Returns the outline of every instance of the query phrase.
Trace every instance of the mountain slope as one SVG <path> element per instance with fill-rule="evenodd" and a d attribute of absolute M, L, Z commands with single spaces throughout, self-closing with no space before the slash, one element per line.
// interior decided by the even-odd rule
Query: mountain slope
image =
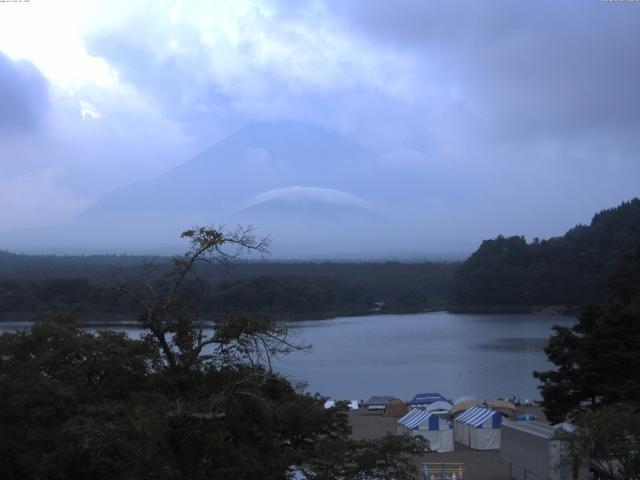
<path fill-rule="evenodd" d="M 298 199 L 296 208 L 303 214 L 292 215 L 293 205 L 287 205 L 288 214 L 276 213 L 274 204 L 260 217 L 255 207 L 250 213 L 251 202 L 263 194 L 280 189 L 295 188 L 300 185 L 321 190 L 338 191 L 347 198 L 365 198 L 371 193 L 383 198 L 385 191 L 377 186 L 384 176 L 375 173 L 376 156 L 338 133 L 315 126 L 292 123 L 257 123 L 246 126 L 201 154 L 149 182 L 140 182 L 116 189 L 101 198 L 97 204 L 68 225 L 2 234 L 0 248 L 18 251 L 56 253 L 122 253 L 175 253 L 184 248 L 178 238 L 181 231 L 195 224 L 233 225 L 250 217 L 261 235 L 273 234 L 279 238 L 287 238 L 289 244 L 302 244 L 306 237 L 301 234 L 312 229 L 319 204 Z M 340 225 L 345 243 L 357 233 L 357 222 Z M 332 251 L 311 245 L 306 250 L 326 255 L 346 249 L 340 244 Z M 283 256 L 293 255 L 274 242 L 274 248 Z M 286 228 L 275 227 L 270 221 L 277 218 L 281 227 L 288 218 Z M 334 205 L 334 212 L 323 217 L 335 216 L 342 206 Z M 369 214 L 361 209 L 359 216 Z"/>
<path fill-rule="evenodd" d="M 450 303 L 454 306 L 464 307 L 479 306 L 513 306 L 580 305 L 603 300 L 606 296 L 608 275 L 625 254 L 640 247 L 640 199 L 636 198 L 617 207 L 597 213 L 589 226 L 580 225 L 568 231 L 565 236 L 527 243 L 523 237 L 498 237 L 492 240 L 485 240 L 474 254 L 459 267 L 450 286 Z"/>

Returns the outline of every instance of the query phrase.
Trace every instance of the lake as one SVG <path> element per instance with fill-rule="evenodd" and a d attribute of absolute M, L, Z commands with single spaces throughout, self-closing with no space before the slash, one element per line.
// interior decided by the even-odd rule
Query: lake
<path fill-rule="evenodd" d="M 451 399 L 463 395 L 472 395 L 479 398 L 512 397 L 538 399 L 537 380 L 532 377 L 532 370 L 548 370 L 553 366 L 547 361 L 543 350 L 554 323 L 569 326 L 575 322 L 575 318 L 538 315 L 524 315 L 450 314 L 443 311 L 408 315 L 379 315 L 337 318 L 328 320 L 296 322 L 289 325 L 295 342 L 313 345 L 311 352 L 294 352 L 276 363 L 277 369 L 293 380 L 306 380 L 309 384 L 308 390 L 339 399 L 366 399 L 373 395 L 391 395 L 408 400 L 417 392 L 438 392 Z M 29 323 L 13 322 L 0 325 L 0 332 L 29 327 Z M 132 328 L 123 328 L 133 337 L 137 337 L 139 330 Z"/>
<path fill-rule="evenodd" d="M 451 314 L 442 312 L 407 315 L 381 315 L 339 318 L 331 320 L 301 322 L 294 326 L 295 338 L 302 343 L 309 342 L 314 346 L 310 353 L 295 353 L 288 356 L 279 366 L 282 372 L 295 379 L 306 379 L 312 392 L 318 391 L 337 399 L 366 399 L 373 395 L 393 395 L 403 399 L 411 399 L 418 392 L 438 392 L 449 398 L 470 394 L 479 398 L 511 397 L 536 399 L 540 397 L 537 388 L 538 382 L 532 375 L 533 370 L 547 370 L 552 367 L 543 351 L 554 324 L 573 325 L 575 318 L 537 315 L 499 315 Z"/>

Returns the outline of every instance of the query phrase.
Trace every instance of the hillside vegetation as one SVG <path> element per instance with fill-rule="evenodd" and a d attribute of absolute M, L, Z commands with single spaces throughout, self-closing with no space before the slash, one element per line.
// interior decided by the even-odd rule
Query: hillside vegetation
<path fill-rule="evenodd" d="M 367 313 L 377 308 L 376 303 L 383 303 L 382 311 L 386 313 L 418 312 L 446 304 L 447 290 L 457 264 L 429 262 L 409 263 L 390 262 L 352 263 L 247 262 L 234 264 L 229 270 L 217 265 L 200 265 L 197 279 L 184 283 L 182 296 L 201 311 L 211 315 L 245 311 L 270 314 L 286 319 L 319 318 L 329 316 Z M 103 321 L 112 315 L 119 316 L 130 308 L 123 299 L 115 300 L 115 295 L 108 287 L 113 284 L 114 275 L 135 278 L 141 274 L 140 265 L 153 261 L 158 269 L 169 269 L 169 258 L 122 256 L 28 256 L 0 252 L 0 319 L 16 320 L 43 317 L 52 312 L 65 311 Z"/>
<path fill-rule="evenodd" d="M 608 276 L 624 255 L 640 247 L 640 199 L 636 198 L 615 208 L 601 211 L 594 216 L 589 226 L 578 225 L 567 232 L 564 236 L 543 240 L 536 239 L 529 244 L 522 236 L 502 237 L 482 242 L 477 251 L 458 268 L 450 287 L 450 304 L 454 307 L 521 307 L 559 305 L 574 306 L 603 301 L 607 295 Z"/>

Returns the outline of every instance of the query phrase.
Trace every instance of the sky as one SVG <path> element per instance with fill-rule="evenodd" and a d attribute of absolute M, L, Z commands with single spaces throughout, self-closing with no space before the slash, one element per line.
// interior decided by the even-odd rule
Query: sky
<path fill-rule="evenodd" d="M 337 131 L 375 153 L 378 162 L 402 176 L 425 178 L 425 204 L 405 205 L 404 214 L 425 209 L 440 209 L 442 222 L 431 226 L 454 236 L 480 226 L 477 241 L 491 232 L 543 237 L 557 235 L 579 222 L 588 222 L 594 212 L 640 194 L 640 2 L 541 0 L 534 2 L 493 1 L 359 0 L 342 1 L 224 0 L 208 1 L 37 1 L 0 3 L 0 232 L 68 223 L 112 189 L 161 175 L 248 124 L 258 121 L 292 121 L 322 126 Z M 402 180 L 387 186 L 402 192 Z"/>

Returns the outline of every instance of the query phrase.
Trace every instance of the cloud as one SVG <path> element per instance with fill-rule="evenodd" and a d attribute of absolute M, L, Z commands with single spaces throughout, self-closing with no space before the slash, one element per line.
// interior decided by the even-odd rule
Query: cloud
<path fill-rule="evenodd" d="M 640 135 L 640 62 L 640 8 L 631 2 L 591 2 L 578 8 L 571 0 L 513 2 L 505 0 L 432 2 L 371 0 L 286 2 L 281 0 L 179 1 L 170 0 L 129 2 L 124 0 L 85 2 L 71 0 L 62 7 L 57 1 L 8 5 L 0 18 L 0 48 L 12 58 L 0 57 L 0 126 L 1 182 L 23 184 L 25 176 L 50 170 L 66 172 L 47 185 L 76 199 L 93 198 L 113 187 L 154 177 L 212 145 L 245 124 L 262 120 L 304 121 L 337 130 L 383 156 L 376 160 L 384 171 L 376 195 L 409 225 L 441 219 L 490 234 L 511 229 L 526 229 L 540 236 L 561 231 L 598 209 L 638 194 Z M 244 162 L 279 175 L 277 159 L 266 149 L 247 150 Z M 374 199 L 368 192 L 345 184 L 344 188 Z M 366 161 L 362 161 L 363 178 L 370 174 Z M 48 219 L 46 205 L 42 205 L 41 222 Z M 59 203 L 74 211 L 75 202 Z"/>
<path fill-rule="evenodd" d="M 34 65 L 26 61 L 13 61 L 0 51 L 0 132 L 25 132 L 32 131 L 40 127 L 43 119 L 49 109 L 48 83 L 46 79 Z"/>
<path fill-rule="evenodd" d="M 428 2 L 368 0 L 339 3 L 336 14 L 362 35 L 379 45 L 413 53 L 427 70 L 438 70 L 444 93 L 447 85 L 454 87 L 455 96 L 477 114 L 476 120 L 486 123 L 487 131 L 499 138 L 507 136 L 528 137 L 542 135 L 590 133 L 600 128 L 635 129 L 640 125 L 640 96 L 636 87 L 640 82 L 640 64 L 636 61 L 640 42 L 640 9 L 633 5 L 617 5 L 605 2 L 591 2 L 578 8 L 572 1 L 511 2 L 502 0 L 479 2 Z"/>
<path fill-rule="evenodd" d="M 429 158 L 422 152 L 418 150 L 409 148 L 402 148 L 383 155 L 380 157 L 380 161 L 386 165 L 406 169 L 414 169 L 423 170 L 430 165 Z"/>
<path fill-rule="evenodd" d="M 369 201 L 346 192 L 335 189 L 318 187 L 291 186 L 282 188 L 274 189 L 260 194 L 253 198 L 248 204 L 250 206 L 259 204 L 274 200 L 282 200 L 293 203 L 298 203 L 311 200 L 333 205 L 349 205 L 361 207 L 373 210 L 374 204 Z"/>
<path fill-rule="evenodd" d="M 2 219 L 0 230 L 4 232 L 16 229 L 59 224 L 69 221 L 76 214 L 91 205 L 91 200 L 81 199 L 67 189 L 60 186 L 65 173 L 58 169 L 48 169 L 42 171 L 5 178 L 0 178 L 0 212 L 2 212 Z"/>

